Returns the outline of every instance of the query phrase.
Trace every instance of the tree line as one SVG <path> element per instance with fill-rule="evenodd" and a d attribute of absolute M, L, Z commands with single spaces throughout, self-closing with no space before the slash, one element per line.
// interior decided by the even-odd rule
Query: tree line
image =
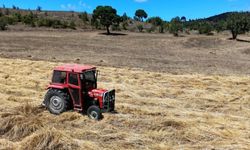
<path fill-rule="evenodd" d="M 22 24 L 28 25 L 32 27 L 44 27 L 61 28 L 65 29 L 68 28 L 72 29 L 76 29 L 76 25 L 74 20 L 68 21 L 57 19 L 47 17 L 47 12 L 44 13 L 44 17 L 39 16 L 38 14 L 31 11 L 27 12 L 29 13 L 23 14 L 17 10 L 19 10 L 19 8 L 15 6 L 12 8 L 18 11 L 12 12 L 7 8 L 1 9 L 0 14 L 0 30 L 6 30 L 8 25 L 14 25 L 20 23 L 24 23 Z M 37 12 L 41 12 L 41 8 L 39 5 L 36 11 Z"/>
<path fill-rule="evenodd" d="M 194 30 L 201 34 L 211 35 L 215 32 L 221 32 L 227 30 L 232 33 L 232 39 L 236 39 L 239 34 L 244 34 L 250 30 L 250 12 L 234 12 L 221 19 L 215 21 L 206 19 L 187 20 L 185 16 L 180 17 L 176 17 L 168 21 L 163 20 L 161 17 L 157 16 L 148 18 L 148 14 L 145 10 L 141 9 L 136 10 L 133 18 L 128 17 L 126 13 L 121 16 L 118 15 L 116 9 L 109 6 L 97 6 L 94 10 L 92 16 L 89 15 L 85 12 L 78 15 L 79 18 L 86 24 L 90 24 L 93 28 L 100 29 L 106 29 L 108 34 L 110 34 L 110 29 L 115 30 L 128 30 L 128 27 L 135 26 L 138 31 L 142 33 L 145 29 L 147 33 L 148 32 L 157 32 L 161 33 L 168 32 L 178 37 L 180 33 L 189 33 Z M 5 30 L 8 24 L 12 25 L 21 22 L 32 27 L 42 27 L 65 28 L 76 29 L 76 25 L 75 20 L 71 20 L 70 22 L 46 17 L 41 17 L 31 11 L 30 10 L 29 14 L 23 15 L 20 12 L 10 13 L 9 9 L 4 8 L 4 12 L 0 11 L 0 29 Z M 39 5 L 36 10 L 36 11 L 41 13 L 42 9 Z M 13 5 L 13 9 L 19 10 L 19 8 Z"/>
<path fill-rule="evenodd" d="M 133 19 L 136 22 L 139 33 L 143 31 L 145 23 L 143 23 L 145 19 L 148 19 L 144 22 L 152 24 L 152 26 L 148 29 L 148 33 L 156 30 L 160 33 L 169 32 L 175 36 L 179 36 L 179 34 L 183 32 L 188 33 L 192 30 L 196 30 L 201 34 L 212 35 L 213 31 L 220 32 L 228 30 L 232 33 L 232 39 L 236 39 L 239 34 L 244 34 L 250 30 L 250 12 L 235 12 L 231 13 L 226 17 L 220 20 L 216 21 L 210 21 L 205 19 L 189 20 L 188 22 L 185 16 L 172 18 L 171 21 L 164 21 L 160 16 L 152 17 L 148 18 L 148 14 L 142 9 L 137 9 L 135 15 Z M 118 16 L 116 10 L 110 6 L 98 6 L 93 12 L 93 20 L 94 24 L 98 24 L 106 27 L 107 31 L 107 34 L 111 34 L 109 30 L 110 26 L 118 26 L 121 24 L 124 30 L 128 26 L 128 22 L 132 20 L 131 18 L 127 17 L 126 12 L 123 16 Z"/>

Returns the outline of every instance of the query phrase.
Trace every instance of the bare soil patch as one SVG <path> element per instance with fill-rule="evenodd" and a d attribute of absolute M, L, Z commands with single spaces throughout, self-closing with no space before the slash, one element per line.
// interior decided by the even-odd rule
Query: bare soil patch
<path fill-rule="evenodd" d="M 248 50 L 250 47 L 250 43 L 228 40 L 229 35 L 201 36 L 203 35 L 187 35 L 184 37 L 174 37 L 168 34 L 125 33 L 118 33 L 117 36 L 108 36 L 101 34 L 98 32 L 89 32 L 63 31 L 53 30 L 51 31 L 14 31 L 0 32 L 0 56 L 7 58 L 19 58 L 35 60 L 57 61 L 64 62 L 73 62 L 85 64 L 91 64 L 105 66 L 139 68 L 150 71 L 165 72 L 176 74 L 194 73 L 211 74 L 250 74 L 250 59 L 248 54 Z M 240 36 L 241 39 L 249 40 L 249 36 Z M 246 53 L 241 52 L 246 51 Z"/>

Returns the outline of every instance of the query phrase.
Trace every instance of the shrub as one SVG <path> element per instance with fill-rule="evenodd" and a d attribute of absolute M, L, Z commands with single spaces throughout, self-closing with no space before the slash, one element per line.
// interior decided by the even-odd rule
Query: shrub
<path fill-rule="evenodd" d="M 27 15 L 23 16 L 22 22 L 28 25 L 34 26 L 37 19 L 37 16 L 35 15 L 31 12 Z"/>
<path fill-rule="evenodd" d="M 222 31 L 226 30 L 226 22 L 222 20 L 218 22 L 214 25 L 215 30 L 218 32 L 218 33 Z"/>
<path fill-rule="evenodd" d="M 8 24 L 11 25 L 13 25 L 15 22 L 16 21 L 12 18 L 14 17 L 4 16 L 0 18 L 2 18 L 2 22 L 3 21 Z"/>
<path fill-rule="evenodd" d="M 76 29 L 76 25 L 74 21 L 71 21 L 69 25 L 69 28 L 75 30 Z"/>
<path fill-rule="evenodd" d="M 101 29 L 101 25 L 100 22 L 94 19 L 91 19 L 91 26 L 92 26 L 96 29 Z"/>
<path fill-rule="evenodd" d="M 200 34 L 212 35 L 211 34 L 211 33 L 213 30 L 213 25 L 212 27 L 211 23 L 207 22 L 201 22 L 199 25 L 199 29 L 198 30 Z"/>
<path fill-rule="evenodd" d="M 63 27 L 64 29 L 68 27 L 68 22 L 67 21 L 63 21 L 62 25 L 62 29 Z"/>
<path fill-rule="evenodd" d="M 51 20 L 52 22 L 52 27 L 55 28 L 62 28 L 62 24 L 60 20 Z"/>
<path fill-rule="evenodd" d="M 22 20 L 22 16 L 20 12 L 19 12 L 12 14 L 13 18 L 16 22 L 21 22 Z"/>
<path fill-rule="evenodd" d="M 7 29 L 7 22 L 5 18 L 1 17 L 0 20 L 0 30 L 2 30 L 2 31 Z"/>
<path fill-rule="evenodd" d="M 124 30 L 128 30 L 127 27 L 128 26 L 128 22 L 127 21 L 123 21 L 122 24 L 123 31 Z"/>
<path fill-rule="evenodd" d="M 144 28 L 142 24 L 138 24 L 140 25 L 137 25 L 137 30 L 138 28 L 139 32 L 142 32 Z"/>
<path fill-rule="evenodd" d="M 164 33 L 164 29 L 165 23 L 160 17 L 152 17 L 150 18 L 146 21 L 154 25 L 155 27 L 156 25 L 159 29 L 159 33 Z"/>

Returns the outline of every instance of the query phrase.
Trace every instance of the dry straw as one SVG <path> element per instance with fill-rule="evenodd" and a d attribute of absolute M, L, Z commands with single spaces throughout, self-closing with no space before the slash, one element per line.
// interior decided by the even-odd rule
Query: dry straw
<path fill-rule="evenodd" d="M 44 88 L 51 78 L 51 71 L 58 63 L 12 59 L 0 59 L 0 103 L 0 149 L 104 149 L 196 149 L 250 149 L 250 76 L 232 76 L 202 75 L 201 74 L 187 75 L 173 75 L 165 73 L 158 73 L 145 71 L 134 69 L 122 68 L 100 67 L 101 74 L 99 80 L 99 88 L 117 89 L 117 114 L 104 114 L 104 119 L 98 122 L 88 119 L 86 115 L 82 115 L 75 112 L 67 112 L 58 116 L 51 115 L 47 110 L 39 107 L 43 99 L 45 92 Z"/>

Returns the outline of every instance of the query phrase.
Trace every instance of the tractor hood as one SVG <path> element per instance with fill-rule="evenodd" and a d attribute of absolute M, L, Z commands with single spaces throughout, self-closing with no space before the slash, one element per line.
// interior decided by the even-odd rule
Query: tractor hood
<path fill-rule="evenodd" d="M 94 97 L 99 98 L 97 97 L 102 97 L 104 93 L 108 91 L 109 90 L 101 89 L 94 89 L 90 91 L 89 90 L 88 94 L 90 97 Z"/>
<path fill-rule="evenodd" d="M 88 93 L 90 97 L 94 98 L 94 100 L 99 100 L 99 104 L 101 109 L 103 109 L 104 112 L 109 112 L 114 111 L 115 107 L 115 91 L 114 89 L 109 91 L 104 89 L 94 89 L 88 92 Z"/>

